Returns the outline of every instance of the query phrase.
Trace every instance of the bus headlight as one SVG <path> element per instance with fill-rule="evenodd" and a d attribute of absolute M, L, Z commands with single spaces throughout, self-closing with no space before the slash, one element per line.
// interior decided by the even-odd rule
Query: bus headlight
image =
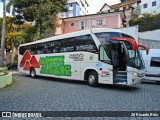
<path fill-rule="evenodd" d="M 137 76 L 139 74 L 133 71 L 130 72 L 130 73 Z"/>
<path fill-rule="evenodd" d="M 138 76 L 138 73 L 134 72 L 132 74 L 136 76 Z"/>
<path fill-rule="evenodd" d="M 144 77 L 146 75 L 143 73 L 139 74 L 138 73 L 137 77 Z"/>
<path fill-rule="evenodd" d="M 140 73 L 140 74 L 136 72 L 132 71 L 130 73 L 138 77 L 144 77 L 146 75 L 144 73 Z"/>

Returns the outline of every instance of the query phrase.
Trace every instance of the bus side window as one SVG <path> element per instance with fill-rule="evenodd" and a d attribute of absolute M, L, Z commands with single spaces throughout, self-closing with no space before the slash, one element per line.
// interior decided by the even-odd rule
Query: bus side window
<path fill-rule="evenodd" d="M 59 51 L 64 52 L 71 52 L 75 51 L 75 39 L 73 38 L 68 38 L 61 41 L 61 50 Z"/>
<path fill-rule="evenodd" d="M 128 38 L 135 39 L 133 37 L 123 33 L 122 34 L 121 33 L 122 37 L 127 37 Z"/>
<path fill-rule="evenodd" d="M 45 48 L 46 44 L 44 43 L 39 43 L 41 44 L 37 44 L 37 54 L 42 54 L 46 53 L 46 49 Z"/>
<path fill-rule="evenodd" d="M 60 41 L 56 41 L 54 42 L 53 51 L 51 52 L 55 53 L 59 53 L 60 51 L 60 45 L 61 45 Z"/>
<path fill-rule="evenodd" d="M 24 54 L 26 50 L 25 46 L 21 46 L 19 49 L 19 54 L 22 55 Z"/>
<path fill-rule="evenodd" d="M 160 57 L 151 57 L 150 66 L 151 67 L 160 67 Z"/>
<path fill-rule="evenodd" d="M 59 52 L 60 42 L 61 41 L 55 41 L 51 42 L 47 42 L 46 45 L 46 53 L 58 53 Z"/>
<path fill-rule="evenodd" d="M 79 51 L 97 51 L 97 48 L 92 37 L 90 36 L 92 35 L 86 35 L 82 36 L 76 37 L 77 45 L 76 50 Z"/>
<path fill-rule="evenodd" d="M 34 44 L 30 46 L 29 49 L 32 55 L 38 54 L 37 53 L 37 49 L 36 44 L 35 46 Z"/>

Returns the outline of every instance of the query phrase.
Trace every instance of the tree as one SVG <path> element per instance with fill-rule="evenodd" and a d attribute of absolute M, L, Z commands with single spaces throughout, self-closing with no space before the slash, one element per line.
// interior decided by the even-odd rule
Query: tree
<path fill-rule="evenodd" d="M 7 60 L 6 62 L 13 63 L 15 62 L 14 60 L 16 52 L 16 50 L 19 45 L 20 41 L 24 42 L 22 43 L 31 42 L 31 39 L 25 37 L 28 32 L 27 33 L 28 29 L 32 28 L 31 27 L 31 24 L 29 23 L 25 23 L 21 25 L 19 25 L 15 24 L 15 19 L 11 17 L 6 17 L 6 29 L 5 27 L 6 31 L 5 39 L 6 43 L 5 41 L 6 56 L 7 56 L 9 57 L 5 60 Z M 2 18 L 0 18 L 0 27 L 2 24 Z M 28 37 L 30 35 L 29 33 Z M 1 28 L 0 30 L 1 32 Z M 10 59 L 11 57 L 11 61 Z M 13 52 L 10 52 L 11 51 Z"/>
<path fill-rule="evenodd" d="M 6 0 L 1 0 L 3 3 L 3 16 L 2 29 L 1 42 L 1 53 L 0 66 L 4 66 L 4 58 L 5 44 L 5 32 L 6 18 Z"/>
<path fill-rule="evenodd" d="M 131 26 L 138 25 L 139 27 L 139 32 L 148 31 L 158 29 L 160 29 L 160 23 L 159 18 L 160 20 L 160 14 L 150 14 L 146 13 L 141 15 L 143 16 L 139 18 L 133 18 L 129 21 L 129 25 Z"/>
<path fill-rule="evenodd" d="M 121 0 L 119 1 L 124 2 L 129 1 L 127 0 Z"/>
<path fill-rule="evenodd" d="M 10 8 L 9 6 L 12 5 L 14 6 L 14 12 L 15 12 L 18 14 L 15 16 L 17 20 L 32 22 L 35 21 L 35 26 L 37 33 L 40 39 L 41 37 L 42 39 L 42 34 L 46 32 L 44 31 L 48 28 L 52 28 L 53 29 L 56 25 L 55 21 L 56 15 L 56 14 L 60 12 L 64 12 L 68 10 L 67 9 L 65 5 L 67 4 L 67 0 L 28 0 L 11 0 L 10 2 L 8 8 Z"/>

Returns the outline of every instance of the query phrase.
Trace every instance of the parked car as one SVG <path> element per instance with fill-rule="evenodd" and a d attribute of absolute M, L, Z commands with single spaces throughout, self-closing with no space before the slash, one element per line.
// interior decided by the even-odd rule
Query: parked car
<path fill-rule="evenodd" d="M 151 49 L 150 48 L 149 53 L 150 54 L 146 55 L 145 51 L 142 51 L 142 55 L 145 65 L 145 78 L 146 80 L 157 81 L 157 83 L 160 83 L 160 49 Z"/>
<path fill-rule="evenodd" d="M 18 64 L 16 63 L 11 64 L 13 63 L 9 63 L 8 65 L 7 63 L 8 70 L 13 69 L 13 70 L 17 70 Z"/>

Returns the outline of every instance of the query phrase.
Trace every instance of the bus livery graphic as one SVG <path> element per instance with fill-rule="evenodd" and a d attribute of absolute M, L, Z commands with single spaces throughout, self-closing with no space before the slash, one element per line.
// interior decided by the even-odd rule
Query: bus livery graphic
<path fill-rule="evenodd" d="M 29 71 L 31 67 L 38 68 L 40 68 L 39 64 L 35 56 L 33 56 L 35 55 L 31 56 L 30 51 L 27 50 L 23 56 L 23 57 L 20 63 L 20 67 L 23 67 L 24 70 L 28 70 Z"/>
<path fill-rule="evenodd" d="M 41 66 L 41 68 L 40 73 L 43 74 L 51 74 L 59 76 L 71 76 L 71 65 L 65 65 L 64 62 L 64 56 L 47 56 L 43 57 L 40 57 L 39 63 Z"/>
<path fill-rule="evenodd" d="M 27 60 L 30 60 L 31 56 L 30 51 L 27 50 L 24 54 L 22 59 L 20 63 L 20 67 L 24 67 L 25 64 Z"/>

